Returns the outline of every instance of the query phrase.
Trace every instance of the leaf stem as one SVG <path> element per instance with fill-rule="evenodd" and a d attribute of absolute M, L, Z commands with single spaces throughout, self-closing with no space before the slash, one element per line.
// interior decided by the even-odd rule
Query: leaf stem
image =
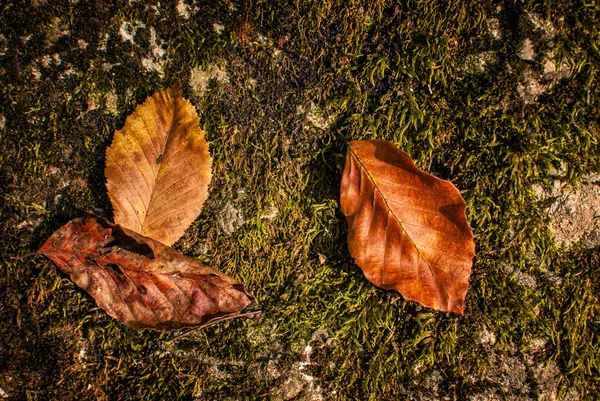
<path fill-rule="evenodd" d="M 262 311 L 252 311 L 254 312 L 238 313 L 224 316 L 216 318 L 202 325 L 193 328 L 167 341 L 168 342 L 174 342 L 189 335 L 194 332 L 210 326 L 217 323 L 224 321 L 231 320 L 236 318 L 249 317 L 253 318 L 256 320 L 260 318 L 262 314 Z"/>

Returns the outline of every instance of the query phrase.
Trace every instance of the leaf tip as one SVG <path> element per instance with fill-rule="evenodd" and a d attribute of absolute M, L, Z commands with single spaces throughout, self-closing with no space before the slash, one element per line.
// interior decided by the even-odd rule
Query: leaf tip
<path fill-rule="evenodd" d="M 172 87 L 167 90 L 171 92 L 171 93 L 174 98 L 182 97 L 182 90 L 181 81 L 179 80 L 177 80 Z"/>

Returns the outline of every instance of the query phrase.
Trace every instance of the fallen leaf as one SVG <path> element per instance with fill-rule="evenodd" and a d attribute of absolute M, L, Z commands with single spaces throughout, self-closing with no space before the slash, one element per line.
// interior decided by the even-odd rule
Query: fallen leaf
<path fill-rule="evenodd" d="M 458 190 L 448 181 L 444 181 L 417 168 L 409 156 L 387 140 L 350 141 L 341 184 L 341 206 L 348 223 L 348 244 L 350 253 L 369 281 L 382 288 L 397 290 L 407 299 L 438 310 L 464 314 L 464 304 L 475 248 L 472 232 L 465 217 L 466 205 Z"/>
<path fill-rule="evenodd" d="M 174 244 L 199 214 L 208 193 L 208 186 L 211 179 L 211 159 L 203 132 L 199 127 L 199 117 L 190 102 L 182 98 L 180 85 L 158 92 L 150 97 L 127 118 L 124 128 L 116 132 L 112 143 L 106 152 L 106 166 L 105 170 L 107 190 L 114 209 L 114 223 L 145 236 L 150 237 L 167 245 Z"/>
<path fill-rule="evenodd" d="M 109 222 L 103 218 L 89 216 L 72 220 L 54 233 L 37 252 L 48 257 L 80 287 L 89 293 L 109 315 L 130 327 L 169 330 L 202 325 L 226 315 L 238 313 L 254 299 L 245 290 L 242 284 L 230 277 L 191 258 L 187 257 L 165 245 Z"/>

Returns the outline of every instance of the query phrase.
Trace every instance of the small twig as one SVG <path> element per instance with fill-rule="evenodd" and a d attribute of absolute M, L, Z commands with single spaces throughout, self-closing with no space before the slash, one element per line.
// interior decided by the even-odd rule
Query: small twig
<path fill-rule="evenodd" d="M 43 254 L 36 251 L 37 252 L 32 252 L 22 255 L 18 256 L 14 256 L 8 257 L 9 259 L 16 260 L 20 260 L 25 258 L 34 256 L 43 255 Z"/>
<path fill-rule="evenodd" d="M 224 321 L 231 320 L 236 318 L 247 317 L 251 317 L 257 320 L 262 315 L 262 311 L 252 311 L 254 312 L 239 313 L 231 315 L 221 316 L 223 317 L 216 318 L 202 325 L 193 328 L 167 341 L 168 342 L 173 342 L 187 336 L 196 331 L 210 326 L 217 323 Z"/>

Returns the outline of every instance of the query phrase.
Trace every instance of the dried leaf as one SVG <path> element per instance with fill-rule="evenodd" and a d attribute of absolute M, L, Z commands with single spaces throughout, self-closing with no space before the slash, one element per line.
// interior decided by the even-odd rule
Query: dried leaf
<path fill-rule="evenodd" d="M 114 210 L 115 223 L 142 235 L 150 237 L 167 245 L 173 244 L 183 233 L 199 214 L 208 192 L 208 187 L 211 177 L 211 159 L 203 132 L 199 127 L 198 115 L 190 102 L 182 98 L 180 85 L 158 92 L 150 97 L 127 118 L 124 128 L 116 133 L 113 141 L 106 153 L 106 168 L 107 188 Z"/>
<path fill-rule="evenodd" d="M 102 218 L 89 216 L 72 220 L 53 234 L 40 249 L 39 253 L 46 255 L 80 287 L 87 291 L 110 316 L 131 327 L 170 330 L 201 325 L 229 314 L 238 313 L 254 299 L 245 290 L 242 284 L 226 275 L 178 252 L 158 242 L 111 223 Z"/>
<path fill-rule="evenodd" d="M 341 206 L 346 216 L 349 229 L 348 236 L 349 251 L 363 271 L 367 279 L 379 287 L 398 290 L 405 298 L 435 309 L 462 314 L 475 248 L 471 229 L 467 223 L 465 213 L 466 205 L 458 190 L 450 183 L 419 170 L 408 155 L 386 140 L 350 141 L 341 184 Z"/>

